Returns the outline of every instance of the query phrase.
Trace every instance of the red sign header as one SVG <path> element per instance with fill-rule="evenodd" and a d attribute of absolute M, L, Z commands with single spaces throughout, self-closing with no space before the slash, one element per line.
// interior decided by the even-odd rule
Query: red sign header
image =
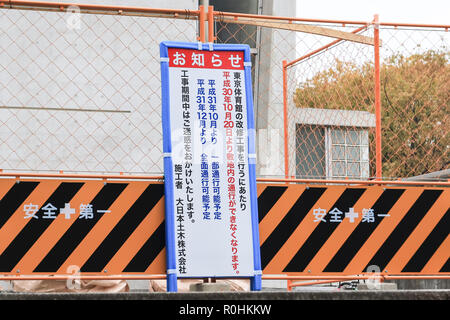
<path fill-rule="evenodd" d="M 168 48 L 169 62 L 169 67 L 194 68 L 224 69 L 244 69 L 244 51 L 213 51 L 172 48 Z"/>

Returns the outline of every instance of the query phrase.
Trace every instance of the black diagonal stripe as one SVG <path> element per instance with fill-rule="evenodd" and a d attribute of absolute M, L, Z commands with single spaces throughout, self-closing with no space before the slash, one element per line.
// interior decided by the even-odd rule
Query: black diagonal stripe
<path fill-rule="evenodd" d="M 261 247 L 261 261 L 262 269 L 264 269 L 274 257 L 304 218 L 325 191 L 325 188 L 311 188 L 303 190 L 304 191 L 293 206 L 280 222 L 277 226 L 264 242 Z"/>
<path fill-rule="evenodd" d="M 37 186 L 40 182 L 19 182 L 14 184 L 4 196 L 0 200 L 0 230 L 3 226 L 9 219 L 19 207 L 27 198 Z"/>
<path fill-rule="evenodd" d="M 42 218 L 44 213 L 42 208 L 49 203 L 58 208 L 64 208 L 66 202 L 67 204 L 85 183 L 76 183 L 62 182 L 48 199 L 37 213 L 36 215 L 39 219 L 29 218 L 31 219 L 3 252 L 0 257 L 0 271 L 5 272 L 11 272 L 14 267 L 27 252 L 31 247 L 45 231 L 54 220 L 55 219 L 46 219 Z"/>
<path fill-rule="evenodd" d="M 323 245 L 328 239 L 340 223 L 327 221 L 325 222 L 321 221 L 302 246 L 284 269 L 283 272 L 302 272 L 311 261 Z M 332 207 L 332 208 L 336 208 L 343 213 L 348 212 L 349 208 L 352 208 L 365 191 L 367 189 L 353 188 L 347 188 Z"/>
<path fill-rule="evenodd" d="M 268 186 L 260 195 L 258 198 L 258 212 L 259 222 L 263 221 L 262 220 L 284 193 L 287 189 L 287 187 L 283 186 Z"/>
<path fill-rule="evenodd" d="M 450 272 L 450 258 L 449 258 L 442 268 L 441 268 L 439 272 Z"/>
<path fill-rule="evenodd" d="M 85 237 L 94 226 L 101 218 L 103 214 L 95 213 L 98 210 L 107 210 L 118 197 L 128 184 L 122 183 L 107 183 L 94 198 L 91 202 L 94 211 L 94 215 L 93 219 L 77 219 L 63 235 L 35 269 L 34 272 L 56 272 Z"/>
<path fill-rule="evenodd" d="M 146 189 L 121 219 L 81 268 L 82 272 L 101 272 L 107 264 L 128 238 L 156 204 L 163 196 L 164 190 L 164 184 L 150 184 Z"/>
<path fill-rule="evenodd" d="M 382 270 L 384 270 L 386 266 L 423 218 L 442 192 L 442 190 L 424 190 L 416 201 L 408 211 L 400 222 L 392 232 L 367 265 L 364 270 L 367 270 L 368 266 L 376 265 Z"/>
<path fill-rule="evenodd" d="M 155 259 L 165 246 L 165 225 L 164 220 L 160 225 L 149 238 L 133 258 L 125 268 L 122 272 L 145 272 L 146 270 Z"/>
<path fill-rule="evenodd" d="M 449 234 L 450 220 L 450 209 L 449 209 L 422 244 L 415 253 L 405 266 L 401 272 L 420 272 L 439 247 Z"/>
<path fill-rule="evenodd" d="M 382 213 L 384 214 L 390 211 L 391 209 L 405 191 L 404 189 L 388 189 L 383 192 L 372 207 L 374 214 L 375 221 L 368 223 L 359 223 L 355 229 L 340 248 L 325 268 L 323 272 L 343 272 L 347 266 L 384 218 L 385 217 L 377 217 L 377 214 Z"/>

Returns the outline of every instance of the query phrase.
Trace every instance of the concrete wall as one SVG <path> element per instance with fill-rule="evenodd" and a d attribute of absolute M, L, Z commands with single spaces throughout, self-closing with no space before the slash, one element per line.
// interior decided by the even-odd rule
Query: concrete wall
<path fill-rule="evenodd" d="M 220 21 L 216 22 L 217 37 L 220 41 L 227 40 L 226 43 L 243 43 L 248 44 L 251 48 L 255 48 L 258 46 L 256 42 L 257 41 L 256 26 L 232 24 L 226 24 L 226 28 Z M 221 0 L 210 0 L 209 4 L 213 6 L 215 11 L 234 12 L 241 13 L 258 14 L 258 0 L 247 0 L 249 1 L 231 0 L 227 1 Z"/>
<path fill-rule="evenodd" d="M 161 127 L 160 117 L 153 116 L 160 111 L 159 42 L 164 40 L 196 41 L 197 22 L 184 20 L 93 15 L 81 14 L 78 27 L 70 28 L 71 15 L 62 13 L 15 10 L 0 10 L 0 107 L 0 168 L 8 170 L 35 171 L 158 173 L 162 172 Z M 283 175 L 282 60 L 295 58 L 295 32 L 261 28 L 260 43 L 252 38 L 250 45 L 258 49 L 255 58 L 255 100 L 257 132 L 259 142 L 258 175 Z M 256 13 L 261 10 L 264 15 L 295 16 L 296 1 L 253 0 L 249 1 L 210 1 L 220 10 Z M 81 3 L 193 9 L 198 9 L 198 0 L 98 0 L 92 1 L 82 0 Z"/>
<path fill-rule="evenodd" d="M 391 280 L 386 282 L 396 283 L 399 290 L 409 290 L 422 289 L 427 290 L 446 289 L 450 289 L 450 279 L 423 279 L 413 280 L 409 279 L 407 280 Z"/>
<path fill-rule="evenodd" d="M 162 141 L 160 111 L 160 87 L 159 42 L 166 40 L 181 41 L 196 41 L 197 22 L 189 20 L 83 14 L 78 16 L 66 13 L 6 9 L 0 12 L 0 169 L 25 171 L 43 171 L 60 170 L 76 172 L 111 172 L 162 173 Z M 197 9 L 197 0 L 162 0 L 96 1 L 83 2 L 110 5 L 126 5 L 170 8 Z"/>
<path fill-rule="evenodd" d="M 290 61 L 296 58 L 296 33 L 290 31 L 267 28 L 262 28 L 261 31 L 258 62 L 258 72 L 259 78 L 256 90 L 258 95 L 256 120 L 258 140 L 258 160 L 257 173 L 261 175 L 284 175 L 283 112 L 283 83 L 282 60 Z M 266 15 L 283 16 L 287 17 L 295 16 L 296 8 L 296 0 L 281 1 L 263 0 L 262 14 Z"/>

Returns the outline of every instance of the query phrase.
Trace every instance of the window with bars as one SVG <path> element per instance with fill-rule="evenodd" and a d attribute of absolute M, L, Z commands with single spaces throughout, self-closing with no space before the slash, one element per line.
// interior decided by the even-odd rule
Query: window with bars
<path fill-rule="evenodd" d="M 346 177 L 353 178 L 369 178 L 369 159 L 368 130 L 363 130 L 326 128 L 328 139 L 327 166 L 327 176 L 333 178 L 342 178 Z"/>
<path fill-rule="evenodd" d="M 358 179 L 369 178 L 369 139 L 368 130 L 362 128 L 360 129 L 339 127 L 296 124 L 296 175 L 300 178 L 323 178 L 332 179 L 351 178 Z"/>

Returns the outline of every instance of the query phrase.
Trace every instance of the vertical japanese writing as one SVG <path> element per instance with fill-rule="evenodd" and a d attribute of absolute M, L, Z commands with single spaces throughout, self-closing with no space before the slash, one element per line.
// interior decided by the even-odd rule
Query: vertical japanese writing
<path fill-rule="evenodd" d="M 197 81 L 197 93 L 196 100 L 197 104 L 200 133 L 200 141 L 202 146 L 202 150 L 200 162 L 201 185 L 202 191 L 202 206 L 203 220 L 211 220 L 210 206 L 209 167 L 209 163 L 208 156 L 205 152 L 205 147 L 208 141 L 208 134 L 209 129 L 208 122 L 209 121 L 208 116 L 206 105 L 206 94 L 205 79 L 199 78 Z"/>
<path fill-rule="evenodd" d="M 224 70 L 223 75 L 223 87 L 222 91 L 224 104 L 225 117 L 224 122 L 226 145 L 227 180 L 228 192 L 228 204 L 230 216 L 229 217 L 231 237 L 231 262 L 233 269 L 236 273 L 239 273 L 238 267 L 239 265 L 238 246 L 237 239 L 237 228 L 238 226 L 236 218 L 236 196 L 235 160 L 234 156 L 235 154 L 233 138 L 234 119 L 233 115 L 234 107 L 231 99 L 233 92 L 231 85 L 230 72 Z"/>
<path fill-rule="evenodd" d="M 212 175 L 213 197 L 213 201 L 214 219 L 217 220 L 222 220 L 221 207 L 221 201 L 220 180 L 220 166 L 218 161 L 213 161 L 212 164 Z"/>
<path fill-rule="evenodd" d="M 184 209 L 184 201 L 181 197 L 176 200 L 176 229 L 177 233 L 178 261 L 178 270 L 180 274 L 186 273 L 186 253 L 185 242 Z"/>
<path fill-rule="evenodd" d="M 216 101 L 216 84 L 214 79 L 209 79 L 208 84 L 209 85 L 208 92 L 208 100 L 210 123 L 211 138 L 210 140 L 213 145 L 217 144 L 217 125 L 218 115 Z"/>
<path fill-rule="evenodd" d="M 186 196 L 184 199 L 180 197 L 176 199 L 176 215 L 177 227 L 176 231 L 177 235 L 178 259 L 178 270 L 180 274 L 186 274 L 186 240 L 185 219 L 185 215 L 191 216 L 193 211 L 192 205 L 193 199 L 193 188 L 192 171 L 188 171 L 192 165 L 192 154 L 191 143 L 192 139 L 190 105 L 190 95 L 188 70 L 181 70 L 181 91 L 182 95 L 181 100 L 182 104 L 183 134 L 184 153 L 183 157 L 184 163 L 184 180 L 183 177 L 183 164 L 178 163 L 174 165 L 174 173 L 175 187 L 178 189 L 183 189 L 183 183 L 185 183 L 185 188 Z"/>
<path fill-rule="evenodd" d="M 234 84 L 235 106 L 235 111 L 236 139 L 236 148 L 238 168 L 238 182 L 239 204 L 242 213 L 247 208 L 246 181 L 246 173 L 245 169 L 246 164 L 245 153 L 245 137 L 244 130 L 242 98 L 241 79 L 241 72 L 234 72 Z"/>
<path fill-rule="evenodd" d="M 252 232 L 252 220 L 249 187 L 249 176 L 246 95 L 244 73 L 244 53 L 236 51 L 215 51 L 174 48 L 169 48 L 169 87 L 171 146 L 174 198 L 174 223 L 177 273 L 180 277 L 194 277 L 199 275 L 244 276 L 253 275 L 253 245 L 248 237 Z M 210 243 L 205 244 L 205 239 L 215 239 Z"/>
<path fill-rule="evenodd" d="M 202 193 L 202 197 L 203 219 L 205 220 L 209 220 L 211 219 L 210 214 L 210 204 L 209 183 L 208 157 L 206 153 L 202 153 L 201 158 L 201 173 Z"/>
<path fill-rule="evenodd" d="M 219 117 L 218 114 L 216 92 L 216 79 L 208 79 L 208 104 L 210 120 L 210 126 L 209 126 L 211 134 L 210 141 L 213 148 L 211 149 L 212 153 L 211 155 L 212 161 L 211 165 L 212 183 L 212 192 L 213 205 L 212 210 L 214 213 L 214 220 L 222 220 L 221 207 L 221 201 L 220 178 L 220 164 L 218 160 L 217 150 L 216 146 L 218 141 L 217 137 L 218 131 L 217 132 L 218 126 L 217 122 Z"/>
<path fill-rule="evenodd" d="M 197 79 L 197 85 L 198 83 L 196 101 L 197 103 L 199 124 L 200 130 L 200 140 L 202 145 L 205 145 L 207 141 L 206 135 L 207 125 L 206 101 L 205 94 L 205 80 L 203 79 Z"/>

